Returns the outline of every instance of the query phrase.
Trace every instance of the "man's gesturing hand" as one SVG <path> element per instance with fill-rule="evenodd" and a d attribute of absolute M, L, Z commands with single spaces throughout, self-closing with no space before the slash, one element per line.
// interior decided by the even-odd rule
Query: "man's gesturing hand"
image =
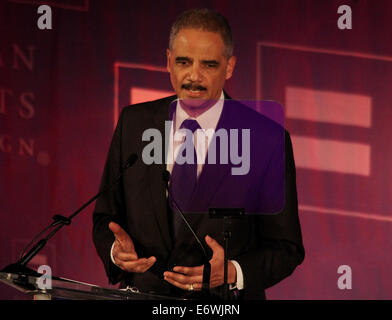
<path fill-rule="evenodd" d="M 113 257 L 116 264 L 123 270 L 129 272 L 142 273 L 146 271 L 155 263 L 156 259 L 154 256 L 147 258 L 138 258 L 137 254 L 135 250 L 133 242 L 129 235 L 116 223 L 110 221 L 109 228 L 113 233 L 115 237 L 115 241 L 112 252 Z"/>
<path fill-rule="evenodd" d="M 203 273 L 204 266 L 191 267 L 177 266 L 173 268 L 174 272 L 164 271 L 164 279 L 173 285 L 185 290 L 189 290 L 193 287 L 193 290 L 201 290 L 202 287 Z M 216 240 L 206 235 L 205 239 L 208 246 L 212 249 L 213 253 L 212 259 L 209 261 L 211 265 L 210 286 L 212 288 L 222 285 L 224 282 L 224 249 Z M 234 264 L 229 260 L 228 269 L 228 283 L 232 283 L 236 282 L 236 270 Z"/>

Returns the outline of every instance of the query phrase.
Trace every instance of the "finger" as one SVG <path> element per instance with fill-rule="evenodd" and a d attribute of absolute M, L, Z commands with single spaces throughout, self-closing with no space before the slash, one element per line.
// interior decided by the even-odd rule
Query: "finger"
<path fill-rule="evenodd" d="M 136 255 L 136 259 L 137 258 L 137 254 L 134 247 L 132 240 L 128 239 L 120 241 L 120 240 L 116 238 L 115 240 L 116 250 L 118 250 L 118 252 L 122 252 Z"/>
<path fill-rule="evenodd" d="M 121 242 L 125 241 L 131 238 L 128 235 L 121 226 L 114 222 L 110 222 L 109 224 L 109 228 L 113 233 L 117 241 L 118 240 Z"/>
<path fill-rule="evenodd" d="M 201 275 L 203 274 L 204 266 L 191 267 L 177 266 L 173 268 L 173 271 L 187 275 L 192 276 L 197 275 Z"/>
<path fill-rule="evenodd" d="M 187 284 L 184 284 L 177 281 L 171 278 L 166 277 L 165 280 L 166 281 L 177 287 L 182 289 L 185 290 L 189 291 L 191 283 Z M 201 283 L 192 283 L 194 291 L 197 291 L 201 290 L 202 286 Z"/>
<path fill-rule="evenodd" d="M 132 261 L 119 261 L 118 264 L 121 268 L 129 272 L 132 272 L 141 273 L 146 271 L 155 263 L 156 259 L 155 257 L 151 257 L 149 258 L 142 258 Z"/>
<path fill-rule="evenodd" d="M 224 252 L 223 248 L 216 240 L 211 237 L 207 235 L 205 238 L 205 240 L 208 246 L 212 249 L 213 253 L 213 254 L 218 253 L 222 253 Z"/>
<path fill-rule="evenodd" d="M 124 250 L 129 253 L 133 253 L 136 254 L 133 242 L 129 235 L 116 223 L 112 222 L 109 223 L 109 228 L 113 233 L 115 237 L 115 241 L 119 246 L 122 250 Z"/>
<path fill-rule="evenodd" d="M 132 240 L 130 240 L 125 243 L 124 242 L 122 243 L 117 239 L 116 239 L 114 244 L 113 251 L 113 257 L 116 257 L 121 254 L 132 255 L 129 257 L 131 260 L 138 259 L 138 256 L 131 241 Z M 129 259 L 124 256 L 124 259 L 128 260 Z"/>
<path fill-rule="evenodd" d="M 167 272 L 164 273 L 164 277 L 175 281 L 182 284 L 187 284 L 202 283 L 203 279 L 203 277 L 202 275 L 192 276 L 188 276 L 181 274 L 167 271 Z"/>
<path fill-rule="evenodd" d="M 118 234 L 122 228 L 116 223 L 111 221 L 108 226 L 111 231 L 112 231 L 114 235 Z"/>
<path fill-rule="evenodd" d="M 164 280 L 170 283 L 175 286 L 184 290 L 188 290 L 189 289 L 189 285 L 186 285 L 178 282 L 170 278 L 164 277 Z"/>
<path fill-rule="evenodd" d="M 156 259 L 153 255 L 152 257 L 146 258 L 140 258 L 135 260 L 127 261 L 122 261 L 125 266 L 127 266 L 137 268 L 140 266 L 142 267 L 145 266 L 152 266 L 156 261 Z"/>
<path fill-rule="evenodd" d="M 153 255 L 152 257 L 149 257 L 145 263 L 145 264 L 139 267 L 136 267 L 135 272 L 144 272 L 146 271 L 153 266 L 156 261 L 156 259 Z"/>
<path fill-rule="evenodd" d="M 114 255 L 114 258 L 124 261 L 124 262 L 129 261 L 133 261 L 138 259 L 138 257 L 136 253 L 130 253 L 122 251 L 120 251 Z"/>

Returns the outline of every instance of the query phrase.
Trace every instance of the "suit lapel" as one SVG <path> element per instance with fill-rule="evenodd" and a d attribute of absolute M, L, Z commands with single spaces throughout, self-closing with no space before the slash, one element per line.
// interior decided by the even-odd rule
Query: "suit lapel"
<path fill-rule="evenodd" d="M 165 148 L 165 121 L 169 121 L 169 108 L 171 101 L 177 98 L 174 96 L 164 100 L 157 108 L 153 118 L 154 128 L 159 130 L 161 134 L 163 146 L 162 151 L 162 164 L 152 164 L 148 166 L 148 170 L 150 185 L 151 200 L 153 204 L 155 216 L 163 239 L 166 246 L 170 252 L 172 246 L 171 236 L 170 234 L 168 214 L 166 207 L 167 206 L 166 197 L 166 190 L 163 178 L 163 173 L 166 169 Z"/>

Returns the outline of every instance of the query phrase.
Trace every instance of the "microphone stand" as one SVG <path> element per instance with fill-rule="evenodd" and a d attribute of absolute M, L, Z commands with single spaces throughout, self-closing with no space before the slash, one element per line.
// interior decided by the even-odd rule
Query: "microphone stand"
<path fill-rule="evenodd" d="M 223 294 L 224 300 L 228 300 L 229 298 L 228 270 L 228 261 L 229 241 L 231 237 L 231 233 L 230 229 L 231 219 L 233 217 L 237 218 L 245 215 L 245 210 L 242 208 L 209 208 L 209 214 L 211 218 L 223 218 L 223 225 L 224 247 L 224 290 Z"/>
<path fill-rule="evenodd" d="M 202 282 L 202 292 L 205 296 L 209 295 L 210 284 L 209 286 L 210 281 L 211 265 L 208 259 L 208 256 L 205 248 L 186 218 L 181 209 L 178 205 L 173 196 L 169 187 L 169 183 L 171 176 L 169 171 L 165 170 L 163 173 L 163 178 L 168 195 L 172 200 L 176 208 L 182 219 L 186 225 L 193 235 L 203 252 L 204 258 L 204 264 Z"/>
<path fill-rule="evenodd" d="M 60 215 L 54 215 L 52 219 L 54 220 L 50 225 L 40 232 L 38 236 L 45 232 L 50 228 L 54 228 L 48 235 L 40 240 L 25 254 L 15 263 L 9 265 L 0 271 L 2 272 L 9 273 L 24 274 L 36 276 L 40 276 L 41 275 L 26 266 L 31 260 L 35 256 L 42 250 L 50 239 L 65 225 L 70 225 L 74 217 L 82 211 L 105 192 L 109 189 L 106 187 L 99 192 L 78 209 L 73 213 L 67 217 Z M 130 167 L 135 163 L 137 159 L 137 155 L 133 153 L 128 159 L 125 163 L 120 174 L 117 177 L 110 187 L 111 190 L 119 181 L 122 177 L 126 170 Z"/>
<path fill-rule="evenodd" d="M 0 272 L 13 273 L 26 273 L 32 275 L 37 275 L 37 273 L 26 266 L 45 246 L 50 239 L 65 225 L 70 225 L 74 217 L 85 208 L 99 197 L 103 192 L 103 190 L 94 196 L 87 202 L 81 207 L 68 217 L 60 215 L 54 215 L 52 219 L 55 220 L 45 230 L 50 228 L 54 228 L 48 235 L 40 240 L 24 255 L 15 263 L 7 266 Z"/>

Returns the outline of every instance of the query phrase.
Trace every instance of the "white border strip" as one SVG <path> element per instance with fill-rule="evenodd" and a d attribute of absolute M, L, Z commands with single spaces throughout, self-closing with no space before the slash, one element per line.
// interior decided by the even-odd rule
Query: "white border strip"
<path fill-rule="evenodd" d="M 302 211 L 321 213 L 352 217 L 373 220 L 388 222 L 392 222 L 392 217 L 384 215 L 374 214 L 365 213 L 345 210 L 328 208 L 312 206 L 308 205 L 299 205 L 299 210 Z"/>

